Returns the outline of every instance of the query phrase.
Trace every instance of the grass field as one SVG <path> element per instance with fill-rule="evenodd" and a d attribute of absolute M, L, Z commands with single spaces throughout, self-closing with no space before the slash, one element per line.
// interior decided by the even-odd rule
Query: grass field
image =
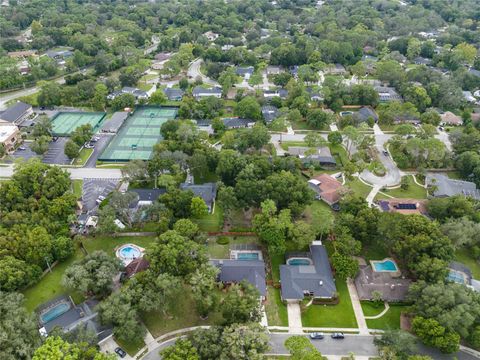
<path fill-rule="evenodd" d="M 155 236 L 137 237 L 117 237 L 105 236 L 101 235 L 103 236 L 90 237 L 82 240 L 84 246 L 87 250 L 90 253 L 94 251 L 101 250 L 112 256 L 115 256 L 115 249 L 123 244 L 132 243 L 139 246 L 143 248 L 148 248 L 155 240 Z"/>
<path fill-rule="evenodd" d="M 82 179 L 74 179 L 76 180 L 72 180 L 72 185 L 73 193 L 78 197 L 76 198 L 80 198 L 82 197 L 82 193 L 83 181 Z"/>
<path fill-rule="evenodd" d="M 210 258 L 217 259 L 230 259 L 230 249 L 232 245 L 245 244 L 258 244 L 258 239 L 254 236 L 237 236 L 239 237 L 228 236 L 229 243 L 225 245 L 219 244 L 217 242 L 217 237 L 210 237 L 207 241 L 207 252 Z"/>
<path fill-rule="evenodd" d="M 84 166 L 87 161 L 93 152 L 95 150 L 93 149 L 82 148 L 82 149 L 79 154 L 79 156 L 75 159 L 74 164 L 75 165 Z"/>
<path fill-rule="evenodd" d="M 385 307 L 384 303 L 377 304 L 371 301 L 361 301 L 361 305 L 363 312 L 364 316 L 375 316 L 381 313 L 385 308 Z"/>
<path fill-rule="evenodd" d="M 355 194 L 356 195 L 365 199 L 368 195 L 372 189 L 373 188 L 369 186 L 360 181 L 357 177 L 355 179 L 351 181 L 347 181 L 345 185 L 351 189 Z"/>
<path fill-rule="evenodd" d="M 404 190 L 400 188 L 392 189 L 386 189 L 382 191 L 384 193 L 393 197 L 398 198 L 427 199 L 427 193 L 426 189 L 418 185 L 414 181 L 411 175 L 407 176 L 408 182 L 408 189 Z M 385 199 L 389 197 L 384 195 L 380 193 L 376 197 L 376 199 Z"/>
<path fill-rule="evenodd" d="M 334 157 L 337 162 L 337 165 L 342 165 L 348 162 L 348 157 L 347 152 L 344 147 L 340 144 L 336 145 L 329 145 L 329 146 L 331 153 Z"/>
<path fill-rule="evenodd" d="M 389 330 L 390 329 L 400 329 L 400 318 L 401 312 L 406 312 L 410 307 L 406 305 L 394 304 L 390 304 L 389 310 L 383 316 L 378 319 L 366 319 L 368 328 L 373 329 Z M 362 306 L 363 309 L 363 303 Z"/>
<path fill-rule="evenodd" d="M 220 231 L 223 225 L 223 212 L 221 208 L 216 204 L 215 205 L 214 214 L 208 214 L 198 219 L 191 219 L 200 227 L 201 231 L 208 232 L 215 232 Z"/>
<path fill-rule="evenodd" d="M 302 325 L 305 327 L 333 327 L 352 328 L 356 328 L 357 324 L 350 298 L 346 282 L 337 278 L 336 285 L 340 300 L 339 304 L 335 305 L 312 305 L 307 308 L 306 311 L 302 312 Z"/>
<path fill-rule="evenodd" d="M 269 326 L 288 326 L 288 319 L 287 308 L 281 299 L 280 289 L 275 288 L 271 286 L 268 286 L 267 303 L 266 301 L 265 307 Z"/>
<path fill-rule="evenodd" d="M 458 249 L 455 253 L 455 260 L 462 263 L 471 269 L 472 275 L 475 279 L 480 279 L 480 263 L 473 257 L 471 252 L 470 250 L 466 248 L 461 248 L 463 249 Z"/>
<path fill-rule="evenodd" d="M 324 232 L 332 227 L 334 219 L 334 214 L 329 205 L 322 201 L 314 200 L 310 205 L 306 207 L 303 215 L 305 216 L 307 222 L 311 224 L 316 228 L 324 230 L 321 232 Z"/>

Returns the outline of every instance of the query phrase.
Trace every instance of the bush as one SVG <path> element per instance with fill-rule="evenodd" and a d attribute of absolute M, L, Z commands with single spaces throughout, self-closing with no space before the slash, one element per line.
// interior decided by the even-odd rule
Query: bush
<path fill-rule="evenodd" d="M 229 238 L 225 236 L 221 236 L 217 238 L 216 242 L 221 245 L 225 245 L 229 244 Z"/>

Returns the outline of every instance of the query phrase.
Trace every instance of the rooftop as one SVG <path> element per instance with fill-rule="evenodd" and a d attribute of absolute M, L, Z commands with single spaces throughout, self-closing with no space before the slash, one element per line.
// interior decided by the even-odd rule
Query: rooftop
<path fill-rule="evenodd" d="M 15 125 L 4 125 L 0 124 L 0 143 L 2 143 L 5 141 L 16 132 L 18 131 L 18 127 Z"/>
<path fill-rule="evenodd" d="M 103 132 L 117 132 L 123 124 L 125 120 L 126 120 L 128 116 L 128 112 L 115 112 L 110 119 L 109 119 L 103 124 L 102 129 Z"/>
<path fill-rule="evenodd" d="M 446 197 L 458 195 L 468 196 L 472 197 L 476 199 L 480 199 L 480 191 L 476 187 L 475 183 L 467 181 L 451 179 L 447 176 L 443 174 L 433 173 L 429 173 L 426 177 L 426 183 L 430 186 L 436 186 L 435 190 L 432 194 L 436 197 Z"/>
<path fill-rule="evenodd" d="M 266 281 L 265 264 L 263 260 L 231 260 L 227 259 L 225 260 L 211 260 L 212 264 L 220 269 L 219 278 L 220 281 L 226 283 L 237 283 L 243 280 L 247 281 L 257 288 L 262 296 L 266 296 Z"/>
<path fill-rule="evenodd" d="M 194 195 L 202 198 L 208 206 L 211 206 L 215 200 L 217 188 L 216 187 L 216 183 L 193 184 L 183 183 L 179 186 L 183 190 L 191 190 L 194 194 Z"/>
<path fill-rule="evenodd" d="M 6 121 L 13 123 L 19 120 L 28 110 L 32 108 L 32 106 L 28 104 L 19 101 L 13 105 L 7 108 L 4 112 L 0 113 L 0 119 Z"/>

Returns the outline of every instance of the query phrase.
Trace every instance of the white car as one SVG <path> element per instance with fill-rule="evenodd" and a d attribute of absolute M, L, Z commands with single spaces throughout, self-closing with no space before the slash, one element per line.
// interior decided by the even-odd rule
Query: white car
<path fill-rule="evenodd" d="M 103 201 L 107 198 L 106 197 L 101 195 L 97 198 L 96 202 L 98 205 Z"/>

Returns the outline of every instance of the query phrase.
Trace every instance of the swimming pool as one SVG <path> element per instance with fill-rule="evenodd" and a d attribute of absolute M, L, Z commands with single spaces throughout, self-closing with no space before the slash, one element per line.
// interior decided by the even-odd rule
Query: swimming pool
<path fill-rule="evenodd" d="M 118 248 L 116 252 L 116 256 L 123 261 L 125 265 L 127 265 L 133 260 L 139 258 L 143 256 L 144 249 L 139 247 L 139 246 L 132 244 L 125 244 Z"/>
<path fill-rule="evenodd" d="M 65 302 L 61 302 L 40 315 L 40 319 L 43 324 L 47 323 L 62 315 L 70 309 L 70 304 L 69 304 Z"/>
<path fill-rule="evenodd" d="M 378 261 L 371 261 L 374 271 L 379 272 L 395 272 L 399 271 L 399 270 L 396 264 L 393 260 L 389 259 L 384 259 L 386 260 Z"/>
<path fill-rule="evenodd" d="M 258 260 L 259 258 L 259 254 L 256 252 L 238 252 L 237 255 L 237 260 Z"/>
<path fill-rule="evenodd" d="M 463 274 L 454 270 L 450 269 L 447 278 L 448 281 L 454 282 L 460 284 L 465 284 L 465 278 Z"/>
<path fill-rule="evenodd" d="M 290 258 L 288 259 L 287 260 L 287 265 L 297 266 L 306 265 L 312 265 L 313 263 L 311 259 L 307 258 Z"/>
<path fill-rule="evenodd" d="M 340 116 L 342 117 L 346 116 L 353 115 L 353 112 L 351 111 L 342 111 L 341 113 L 340 111 Z"/>

